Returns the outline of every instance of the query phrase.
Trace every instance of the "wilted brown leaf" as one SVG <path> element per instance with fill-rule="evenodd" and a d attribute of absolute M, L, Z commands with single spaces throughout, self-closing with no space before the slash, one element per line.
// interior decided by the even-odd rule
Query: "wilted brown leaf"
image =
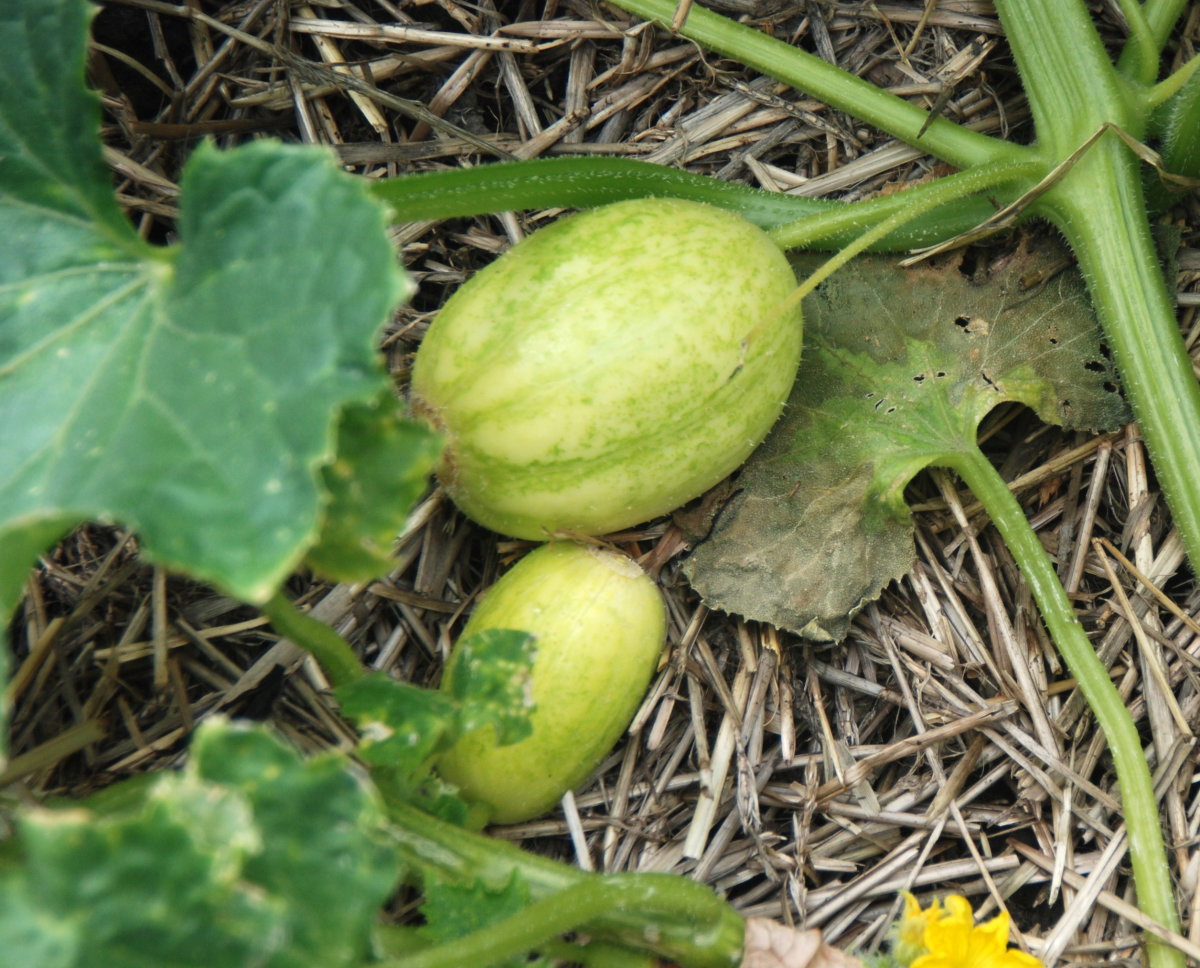
<path fill-rule="evenodd" d="M 1062 255 L 1055 246 L 1027 244 L 981 268 L 959 255 L 903 270 L 888 257 L 861 257 L 822 285 L 805 303 L 805 355 L 784 417 L 741 472 L 736 492 L 722 509 L 711 509 L 712 532 L 697 544 L 684 570 L 708 605 L 826 641 L 844 636 L 851 616 L 909 568 L 914 557 L 911 524 L 903 490 L 918 471 L 975 447 L 978 424 L 993 407 L 1008 400 L 1025 403 L 1047 422 L 1078 429 L 1105 429 L 1120 425 L 1128 416 L 1081 280 L 1074 270 L 1060 272 L 1026 291 L 1021 282 Z M 816 266 L 811 260 L 799 263 L 801 275 Z"/>

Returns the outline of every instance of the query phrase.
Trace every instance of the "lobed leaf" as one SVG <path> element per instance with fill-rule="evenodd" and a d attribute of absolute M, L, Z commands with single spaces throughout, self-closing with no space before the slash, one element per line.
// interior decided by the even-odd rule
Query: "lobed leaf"
<path fill-rule="evenodd" d="M 420 932 L 430 940 L 439 943 L 460 938 L 518 913 L 531 902 L 529 889 L 519 870 L 514 868 L 509 880 L 501 886 L 490 886 L 478 879 L 466 884 L 438 878 L 429 878 L 424 886 L 424 900 L 420 909 L 427 922 Z"/>
<path fill-rule="evenodd" d="M 1027 287 L 1062 259 L 1062 250 L 1029 244 L 977 271 L 962 255 L 902 270 L 885 257 L 863 256 L 836 274 L 805 302 L 805 349 L 796 382 L 783 418 L 738 476 L 735 493 L 717 513 L 710 534 L 701 536 L 684 569 L 707 604 L 823 640 L 842 638 L 855 612 L 908 570 L 914 558 L 911 519 L 902 492 L 917 472 L 975 446 L 979 421 L 1000 402 L 1015 401 L 1031 406 L 1044 421 L 1071 428 L 1108 430 L 1129 418 L 1079 275 L 1071 269 Z M 800 273 L 816 268 L 816 261 L 797 260 Z"/>
<path fill-rule="evenodd" d="M 218 726 L 197 734 L 192 745 L 192 767 L 204 782 L 236 788 L 250 805 L 262 847 L 245 858 L 243 877 L 283 904 L 286 943 L 269 963 L 273 968 L 354 965 L 363 959 L 373 924 L 381 907 L 400 880 L 401 868 L 386 838 L 384 814 L 375 796 L 349 769 L 345 757 L 335 753 L 302 760 L 263 729 Z"/>
<path fill-rule="evenodd" d="M 116 204 L 98 140 L 99 104 L 82 84 L 88 4 L 14 0 L 0 10 L 0 223 L 6 227 L 0 275 L 0 536 L 6 562 L 0 576 L 0 624 L 13 608 L 24 571 L 49 541 L 84 519 L 121 523 L 137 530 L 147 554 L 251 601 L 264 601 L 316 539 L 325 499 L 319 469 L 333 459 L 338 411 L 349 402 L 373 400 L 388 385 L 375 344 L 379 328 L 408 287 L 386 237 L 384 209 L 321 151 L 261 141 L 226 153 L 201 144 L 186 167 L 181 187 L 179 245 L 158 250 L 140 241 Z"/>
<path fill-rule="evenodd" d="M 393 768 L 408 786 L 422 779 L 433 756 L 450 745 L 456 735 L 457 704 L 442 693 L 393 679 L 385 673 L 375 672 L 341 686 L 336 693 L 342 714 L 353 722 L 360 732 L 359 755 L 369 764 Z"/>
<path fill-rule="evenodd" d="M 534 638 L 522 630 L 490 629 L 463 638 L 454 648 L 465 651 L 452 692 L 431 690 L 395 680 L 383 673 L 372 673 L 341 686 L 336 693 L 342 713 L 355 723 L 361 735 L 359 753 L 368 763 L 391 770 L 389 780 L 409 791 L 425 781 L 433 758 L 453 745 L 461 735 L 491 724 L 503 743 L 514 743 L 531 734 L 529 715 L 533 707 L 528 694 Z"/>
<path fill-rule="evenodd" d="M 459 651 L 451 694 L 460 705 L 459 732 L 465 734 L 490 725 L 494 728 L 497 743 L 502 746 L 516 743 L 530 735 L 532 728 L 529 718 L 534 706 L 530 691 L 530 676 L 536 645 L 536 638 L 523 630 L 488 628 L 464 637 L 454 646 Z"/>

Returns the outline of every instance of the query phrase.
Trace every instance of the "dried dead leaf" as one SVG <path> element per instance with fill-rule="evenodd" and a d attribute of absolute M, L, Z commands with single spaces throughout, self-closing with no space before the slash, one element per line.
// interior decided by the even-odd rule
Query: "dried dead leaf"
<path fill-rule="evenodd" d="M 744 951 L 741 968 L 863 968 L 860 960 L 824 942 L 820 929 L 802 930 L 786 926 L 769 919 L 752 917 L 747 920 Z"/>
<path fill-rule="evenodd" d="M 915 555 L 904 488 L 926 466 L 946 466 L 956 454 L 975 448 L 978 424 L 993 407 L 1008 400 L 1026 404 L 1045 421 L 1070 428 L 1108 429 L 1129 418 L 1082 282 L 1077 272 L 1060 272 L 1028 291 L 1021 284 L 1041 267 L 1061 259 L 1061 250 L 1044 243 L 1028 243 L 982 267 L 962 254 L 912 269 L 897 269 L 887 257 L 864 256 L 838 272 L 805 301 L 805 355 L 787 408 L 770 436 L 745 465 L 727 504 L 710 512 L 714 523 L 685 564 L 686 576 L 708 606 L 767 622 L 816 640 L 843 638 L 852 615 L 910 568 Z M 815 266 L 800 261 L 800 273 Z"/>

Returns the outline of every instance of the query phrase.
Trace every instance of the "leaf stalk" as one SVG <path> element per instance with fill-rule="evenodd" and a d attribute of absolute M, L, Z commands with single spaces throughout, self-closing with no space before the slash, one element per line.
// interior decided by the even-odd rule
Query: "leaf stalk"
<path fill-rule="evenodd" d="M 1153 919 L 1178 934 L 1179 921 L 1167 857 L 1165 851 L 1152 779 L 1135 723 L 1086 634 L 1041 543 L 1026 519 L 1022 508 L 994 467 L 976 447 L 947 458 L 946 464 L 957 473 L 988 512 L 1028 584 L 1047 627 L 1063 659 L 1078 685 L 1107 741 L 1117 775 L 1126 824 L 1130 860 L 1133 867 L 1139 907 Z M 1184 968 L 1183 954 L 1151 937 L 1146 948 L 1150 968 Z"/>
<path fill-rule="evenodd" d="M 489 966 L 528 952 L 563 933 L 582 928 L 615 912 L 636 913 L 645 920 L 648 933 L 655 931 L 655 914 L 662 912 L 673 918 L 685 914 L 699 928 L 712 915 L 715 897 L 708 892 L 707 902 L 694 910 L 693 898 L 684 896 L 688 892 L 676 890 L 677 886 L 694 883 L 679 878 L 677 884 L 655 876 L 616 874 L 582 879 L 556 893 L 533 902 L 516 914 L 464 937 L 440 944 L 397 960 L 379 963 L 379 968 L 458 968 L 463 965 Z M 718 960 L 690 961 L 688 965 L 736 965 L 739 951 L 730 951 Z"/>
<path fill-rule="evenodd" d="M 500 886 L 508 884 L 517 870 L 528 888 L 536 910 L 528 925 L 518 921 L 478 941 L 489 960 L 499 951 L 527 951 L 560 932 L 585 927 L 590 934 L 635 950 L 652 951 L 664 958 L 694 968 L 731 968 L 739 963 L 746 925 L 741 915 L 704 885 L 678 876 L 643 873 L 632 875 L 604 875 L 591 873 L 524 851 L 512 844 L 464 830 L 433 817 L 403 802 L 389 802 L 386 806 L 395 824 L 392 833 L 400 854 L 410 867 L 437 878 Z M 452 961 L 398 961 L 390 968 L 439 968 L 443 965 L 482 964 L 490 962 L 463 957 L 465 939 L 459 939 L 437 958 L 450 957 Z M 566 914 L 555 913 L 560 906 Z"/>
<path fill-rule="evenodd" d="M 733 58 L 925 151 L 959 168 L 1027 157 L 1031 149 L 979 133 L 940 117 L 931 122 L 926 111 L 850 73 L 796 47 L 693 4 L 679 33 L 710 49 Z M 670 29 L 677 7 L 676 0 L 612 0 L 616 6 Z"/>
<path fill-rule="evenodd" d="M 1061 189 L 1044 200 L 1046 214 L 1062 230 L 1080 262 L 1100 324 L 1111 347 L 1125 391 L 1144 438 L 1162 489 L 1191 561 L 1200 562 L 1200 390 L 1178 326 L 1149 229 L 1139 174 L 1127 148 L 1108 138 Z M 1097 198 L 1121 198 L 1120 205 L 1097 205 Z"/>
<path fill-rule="evenodd" d="M 335 688 L 362 678 L 366 674 L 363 666 L 347 642 L 333 629 L 321 621 L 299 611 L 282 591 L 277 591 L 261 608 L 262 613 L 267 617 L 276 631 L 313 655 Z"/>

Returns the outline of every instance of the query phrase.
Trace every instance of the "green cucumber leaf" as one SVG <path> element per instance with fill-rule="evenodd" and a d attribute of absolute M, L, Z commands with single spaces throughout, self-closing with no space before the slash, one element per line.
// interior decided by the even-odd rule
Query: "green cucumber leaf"
<path fill-rule="evenodd" d="M 477 804 L 469 804 L 460 797 L 457 788 L 443 780 L 435 773 L 430 772 L 404 795 L 408 803 L 425 814 L 457 827 L 478 830 L 486 821 L 486 816 Z M 394 792 L 403 793 L 400 788 L 392 788 L 377 780 L 381 789 L 388 795 Z M 373 779 L 383 776 L 383 769 L 377 768 L 372 772 Z"/>
<path fill-rule="evenodd" d="M 852 615 L 910 568 L 914 557 L 911 521 L 903 489 L 920 470 L 975 447 L 979 422 L 998 403 L 1015 400 L 1032 408 L 1044 421 L 1077 429 L 1110 429 L 1129 419 L 1113 367 L 1105 355 L 1082 280 L 1074 270 L 1063 271 L 1025 292 L 1022 283 L 1063 257 L 1056 245 L 1030 243 L 974 271 L 961 254 L 902 270 L 886 257 L 862 257 L 838 272 L 805 302 L 805 352 L 785 414 L 737 478 L 735 494 L 709 518 L 715 521 L 707 535 L 698 535 L 684 572 L 708 604 L 823 641 L 844 637 Z M 811 272 L 820 259 L 797 260 L 799 275 Z"/>
<path fill-rule="evenodd" d="M 528 886 L 518 869 L 514 868 L 508 882 L 499 886 L 489 886 L 479 879 L 466 884 L 430 877 L 423 886 L 424 900 L 420 909 L 427 922 L 421 929 L 422 936 L 439 943 L 454 940 L 496 923 L 520 912 L 531 900 Z"/>
<path fill-rule="evenodd" d="M 529 736 L 532 730 L 529 716 L 534 707 L 530 692 L 530 676 L 536 645 L 535 637 L 523 631 L 492 628 L 476 632 L 461 639 L 454 647 L 459 653 L 451 693 L 460 705 L 459 731 L 463 734 L 488 726 L 493 726 L 498 745 L 513 744 Z"/>
<path fill-rule="evenodd" d="M 148 555 L 254 603 L 264 601 L 316 540 L 325 501 L 319 470 L 333 459 L 338 412 L 348 403 L 373 400 L 388 384 L 375 343 L 382 323 L 409 288 L 386 236 L 385 208 L 322 151 L 261 141 L 226 153 L 201 144 L 182 176 L 178 245 L 159 250 L 140 241 L 117 206 L 100 150 L 98 101 L 83 86 L 87 3 L 13 0 L 0 11 L 0 218 L 6 242 L 0 265 L 0 542 L 7 563 L 0 578 L 0 625 L 15 606 L 20 576 L 53 535 L 87 519 L 121 523 L 136 530 Z"/>
<path fill-rule="evenodd" d="M 361 962 L 378 910 L 400 881 L 401 869 L 385 833 L 385 817 L 379 800 L 349 769 L 345 756 L 330 754 L 303 760 L 260 728 L 220 728 L 197 734 L 192 744 L 192 761 L 197 774 L 206 782 L 235 787 L 246 799 L 253 811 L 263 848 L 247 857 L 242 875 L 275 897 L 287 900 L 287 947 L 270 965 L 352 965 Z"/>
<path fill-rule="evenodd" d="M 381 672 L 374 672 L 337 688 L 336 695 L 342 714 L 355 724 L 360 734 L 358 754 L 368 763 L 392 769 L 409 784 L 419 782 L 433 756 L 450 746 L 456 737 L 457 704 L 443 693 L 396 680 Z"/>
<path fill-rule="evenodd" d="M 212 719 L 195 732 L 190 760 L 182 773 L 158 775 L 132 798 L 97 797 L 95 803 L 58 810 L 37 809 L 20 817 L 15 837 L 23 864 L 0 873 L 0 948 L 13 963 L 56 968 L 155 968 L 165 964 L 185 968 L 230 968 L 252 964 L 275 968 L 327 968 L 362 964 L 368 952 L 372 927 L 382 905 L 400 880 L 399 863 L 386 841 L 384 817 L 375 796 L 351 774 L 344 758 L 329 755 L 304 761 L 259 727 L 238 727 Z"/>
<path fill-rule="evenodd" d="M 430 942 L 450 947 L 457 940 L 518 915 L 531 901 L 530 889 L 519 869 L 514 868 L 508 881 L 500 885 L 489 885 L 479 878 L 468 883 L 428 877 L 423 885 L 424 897 L 420 910 L 426 921 L 418 930 L 420 936 Z M 496 963 L 496 968 L 536 968 L 549 963 L 544 957 L 530 954 L 516 956 Z"/>
<path fill-rule="evenodd" d="M 372 673 L 338 687 L 336 694 L 342 713 L 355 724 L 360 733 L 359 754 L 367 763 L 388 769 L 388 782 L 410 792 L 425 782 L 431 762 L 464 734 L 491 724 L 502 743 L 514 743 L 528 736 L 532 729 L 529 717 L 533 707 L 528 690 L 534 654 L 534 637 L 520 630 L 489 629 L 462 638 L 454 648 L 464 650 L 452 691 L 426 689 L 393 679 L 384 673 Z M 430 789 L 428 794 L 435 798 L 444 791 Z"/>
<path fill-rule="evenodd" d="M 271 953 L 270 936 L 284 931 L 283 915 L 264 897 L 241 888 L 235 880 L 249 853 L 257 846 L 252 818 L 242 798 L 232 791 L 211 788 L 191 778 L 169 777 L 135 815 L 101 818 L 84 811 L 32 815 L 21 820 L 17 831 L 25 851 L 25 870 L 7 885 L 12 891 L 19 882 L 45 918 L 53 915 L 57 928 L 30 930 L 25 943 L 55 945 L 61 952 L 58 964 L 74 966 L 113 964 L 150 968 L 157 964 L 202 965 L 200 952 L 215 965 L 266 959 Z M 224 926 L 218 937 L 212 937 L 208 925 L 215 922 Z"/>
<path fill-rule="evenodd" d="M 335 581 L 358 582 L 373 578 L 388 570 L 392 545 L 410 510 L 425 489 L 441 448 L 441 440 L 429 427 L 404 418 L 394 393 L 389 388 L 375 401 L 353 404 L 343 411 L 337 434 L 337 460 L 323 468 L 323 482 L 330 499 L 318 543 L 307 552 L 306 563 L 322 576 Z"/>

